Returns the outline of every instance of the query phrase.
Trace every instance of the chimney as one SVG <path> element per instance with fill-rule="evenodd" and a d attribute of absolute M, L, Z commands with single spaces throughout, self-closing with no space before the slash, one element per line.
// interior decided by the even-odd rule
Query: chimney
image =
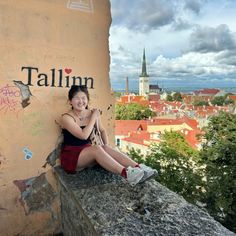
<path fill-rule="evenodd" d="M 130 94 L 129 93 L 129 84 L 128 77 L 126 77 L 126 95 Z"/>

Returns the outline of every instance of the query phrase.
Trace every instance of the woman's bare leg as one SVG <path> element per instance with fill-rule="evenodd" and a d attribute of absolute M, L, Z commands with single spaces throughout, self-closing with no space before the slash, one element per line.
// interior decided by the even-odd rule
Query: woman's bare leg
<path fill-rule="evenodd" d="M 133 167 L 137 166 L 138 163 L 137 163 L 130 158 L 128 156 L 121 152 L 112 148 L 112 147 L 105 145 L 103 146 L 102 146 L 105 151 L 106 152 L 113 158 L 123 166 L 126 167 L 130 166 Z"/>
<path fill-rule="evenodd" d="M 102 147 L 98 146 L 90 146 L 92 147 L 88 147 L 81 151 L 81 152 L 78 159 L 77 167 L 81 168 L 86 167 L 87 167 L 93 163 L 95 161 L 105 169 L 114 173 L 122 174 L 121 173 L 124 167 L 123 165 L 122 165 L 114 159 L 106 152 L 104 151 Z"/>

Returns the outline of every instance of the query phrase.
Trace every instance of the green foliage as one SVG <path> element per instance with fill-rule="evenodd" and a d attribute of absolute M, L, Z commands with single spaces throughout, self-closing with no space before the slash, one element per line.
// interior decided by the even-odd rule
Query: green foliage
<path fill-rule="evenodd" d="M 120 98 L 123 93 L 121 92 L 114 91 L 114 94 L 116 98 Z"/>
<path fill-rule="evenodd" d="M 236 115 L 222 112 L 217 116 L 211 117 L 209 124 L 205 130 L 206 134 L 205 135 L 206 141 L 200 154 L 202 162 L 206 164 L 206 192 L 203 200 L 207 205 L 208 211 L 219 221 L 227 227 L 236 232 Z"/>
<path fill-rule="evenodd" d="M 234 104 L 234 101 L 232 99 L 228 98 L 226 98 L 225 101 L 225 105 Z"/>
<path fill-rule="evenodd" d="M 172 97 L 174 101 L 182 101 L 183 100 L 180 92 L 175 92 L 177 93 L 174 93 Z"/>
<path fill-rule="evenodd" d="M 224 105 L 225 97 L 223 96 L 217 96 L 215 97 L 214 98 L 211 102 L 213 106 L 214 105 L 220 106 Z"/>
<path fill-rule="evenodd" d="M 193 105 L 198 106 L 209 106 L 209 103 L 206 101 L 195 101 L 193 104 Z"/>
<path fill-rule="evenodd" d="M 172 96 L 169 94 L 168 93 L 166 100 L 169 101 L 174 101 Z"/>
<path fill-rule="evenodd" d="M 162 184 L 185 197 L 189 201 L 193 203 L 199 201 L 205 204 L 208 212 L 216 219 L 232 231 L 236 232 L 236 115 L 228 113 L 222 112 L 218 115 L 211 118 L 208 125 L 205 129 L 205 142 L 201 151 L 199 152 L 191 148 L 180 134 L 176 132 L 167 132 L 162 136 L 163 140 L 159 145 L 153 144 L 150 149 L 150 153 L 144 158 L 138 151 L 132 150 L 128 154 L 138 162 L 142 162 L 158 170 L 159 174 L 157 180 Z"/>
<path fill-rule="evenodd" d="M 210 102 L 214 105 L 220 106 L 232 104 L 234 103 L 233 100 L 228 98 L 228 96 L 217 96 Z"/>
<path fill-rule="evenodd" d="M 151 111 L 148 107 L 143 106 L 139 104 L 133 103 L 125 105 L 119 104 L 116 105 L 115 110 L 116 120 L 141 120 L 146 119 L 155 115 L 155 113 Z"/>
<path fill-rule="evenodd" d="M 171 132 L 165 132 L 162 136 L 163 142 L 161 143 L 161 147 L 163 146 L 170 147 L 170 148 L 175 150 L 179 153 L 184 157 L 186 158 L 191 157 L 197 158 L 197 156 L 198 152 L 189 146 L 184 137 L 178 132 L 174 131 L 169 131 Z"/>
<path fill-rule="evenodd" d="M 158 182 L 166 186 L 170 189 L 182 195 L 189 201 L 194 203 L 199 199 L 201 194 L 202 178 L 202 170 L 197 164 L 198 151 L 194 150 L 187 144 L 182 135 L 177 132 L 166 132 L 163 136 L 163 141 L 159 145 L 153 144 L 150 149 L 151 152 L 144 158 L 140 156 L 140 152 L 133 150 L 128 154 L 138 162 L 143 162 L 149 166 L 158 170 L 159 174 L 157 178 Z"/>
<path fill-rule="evenodd" d="M 180 92 L 175 92 L 173 95 L 169 94 L 167 96 L 166 100 L 169 101 L 182 101 L 182 97 Z"/>
<path fill-rule="evenodd" d="M 144 157 L 141 153 L 140 149 L 135 150 L 134 148 L 133 148 L 129 150 L 129 155 L 135 162 L 139 163 L 143 163 L 145 162 L 145 158 Z"/>

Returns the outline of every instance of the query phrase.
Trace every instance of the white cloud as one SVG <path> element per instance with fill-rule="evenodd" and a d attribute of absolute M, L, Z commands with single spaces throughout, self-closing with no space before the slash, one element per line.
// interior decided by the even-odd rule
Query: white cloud
<path fill-rule="evenodd" d="M 144 31 L 144 32 L 161 27 L 170 23 L 174 20 L 174 7 L 172 1 L 158 0 L 138 0 L 140 1 L 132 0 L 127 1 L 125 0 L 112 0 L 111 3 L 112 8 L 113 20 L 114 25 L 126 25 L 127 28 L 138 31 Z"/>
<path fill-rule="evenodd" d="M 236 85 L 236 45 L 235 40 L 236 28 L 235 21 L 236 3 L 232 0 L 218 0 L 214 1 L 200 0 L 171 0 L 167 2 L 163 0 L 137 1 L 111 0 L 112 8 L 113 23 L 110 30 L 110 46 L 111 60 L 110 75 L 112 84 L 117 86 L 126 76 L 137 83 L 138 77 L 141 71 L 141 64 L 143 48 L 145 47 L 146 51 L 147 69 L 151 79 L 155 79 L 165 81 L 176 81 L 184 83 L 193 80 L 192 84 L 203 83 L 218 81 L 228 83 L 234 80 Z"/>
<path fill-rule="evenodd" d="M 211 27 L 205 27 L 197 26 L 194 31 L 190 36 L 190 50 L 192 51 L 207 52 L 215 52 L 227 50 L 234 50 L 236 47 L 235 38 L 234 40 L 234 35 L 229 29 L 227 25 L 223 24 L 221 24 L 215 28 Z"/>
<path fill-rule="evenodd" d="M 198 77 L 200 76 L 204 77 L 209 76 L 209 77 L 214 76 L 219 76 L 232 73 L 236 73 L 236 66 L 220 64 L 217 59 L 220 53 L 209 53 L 201 54 L 203 53 L 190 52 L 180 57 L 171 59 L 163 57 L 162 55 L 157 57 L 157 59 L 153 62 L 152 66 L 152 70 L 156 70 L 159 76 L 166 76 L 175 77 L 176 75 L 186 77 L 186 75 L 194 77 Z"/>

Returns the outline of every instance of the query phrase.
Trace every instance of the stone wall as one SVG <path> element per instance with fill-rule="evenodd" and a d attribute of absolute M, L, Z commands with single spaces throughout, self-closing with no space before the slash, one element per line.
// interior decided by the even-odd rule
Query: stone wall
<path fill-rule="evenodd" d="M 55 167 L 55 174 L 59 183 L 61 204 L 62 222 L 62 228 L 64 236 L 83 236 L 98 235 L 115 236 L 150 235 L 176 235 L 217 236 L 231 236 L 235 235 L 213 219 L 208 213 L 187 202 L 181 197 L 153 180 L 138 185 L 134 188 L 130 186 L 119 176 L 110 173 L 99 167 L 88 168 L 74 175 L 68 175 L 59 167 Z"/>

